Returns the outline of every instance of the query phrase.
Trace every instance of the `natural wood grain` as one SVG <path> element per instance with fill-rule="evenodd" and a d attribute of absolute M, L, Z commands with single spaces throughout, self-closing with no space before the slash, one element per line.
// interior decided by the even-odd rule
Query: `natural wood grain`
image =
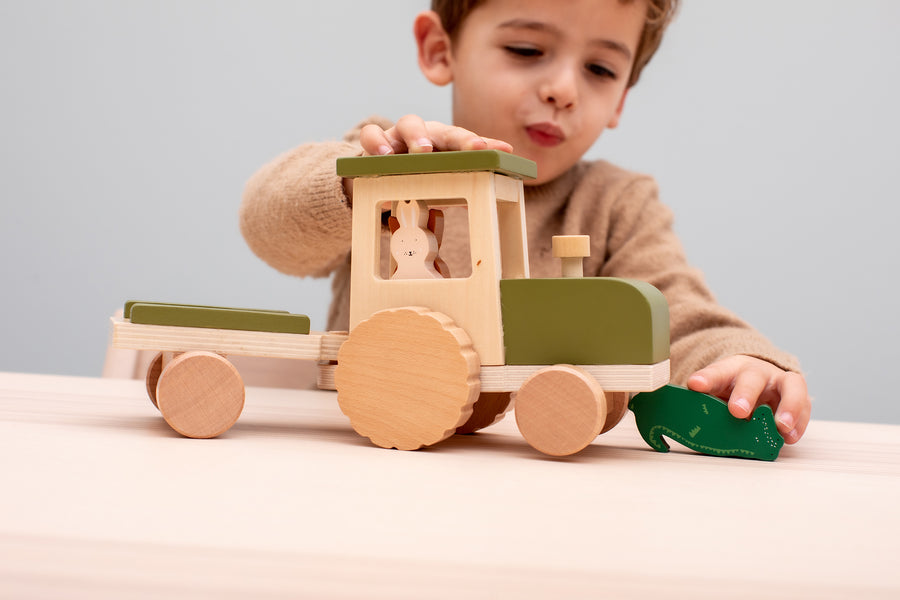
<path fill-rule="evenodd" d="M 589 445 L 599 434 L 605 422 L 607 414 L 607 403 L 603 390 L 596 380 L 584 371 L 570 365 L 557 365 L 542 369 L 531 376 L 525 381 L 516 396 L 516 421 L 520 432 L 532 447 L 550 456 L 567 456 L 579 452 Z"/>
<path fill-rule="evenodd" d="M 347 335 L 343 332 L 298 334 L 227 330 L 136 324 L 119 317 L 112 317 L 113 334 L 112 343 L 116 348 L 181 352 L 192 351 L 207 351 L 219 354 L 307 360 L 335 360 L 337 355 L 337 349 Z"/>
<path fill-rule="evenodd" d="M 483 365 L 504 365 L 504 353 L 499 282 L 503 278 L 527 276 L 522 197 L 522 182 L 502 175 L 486 172 L 440 174 L 427 176 L 401 175 L 355 179 L 354 190 L 350 323 L 351 331 L 360 322 L 379 310 L 407 306 L 423 306 L 451 317 L 457 325 L 469 333 Z M 381 262 L 381 213 L 383 205 L 406 200 L 426 202 L 430 206 L 468 206 L 472 267 L 471 277 L 421 280 L 391 280 L 378 276 L 377 270 Z M 500 232 L 501 217 L 504 228 Z"/>
<path fill-rule="evenodd" d="M 583 277 L 583 258 L 590 256 L 590 238 L 586 235 L 572 235 L 564 236 L 560 235 L 558 236 L 552 236 L 552 255 L 561 259 L 561 269 L 562 277 Z"/>
<path fill-rule="evenodd" d="M 493 181 L 495 194 L 498 201 L 497 206 L 497 213 L 499 232 L 499 241 L 501 256 L 501 279 L 518 279 L 530 277 L 530 269 L 528 257 L 527 231 L 524 206 L 524 187 L 522 182 L 508 177 L 496 177 Z"/>
<path fill-rule="evenodd" d="M 666 360 L 653 365 L 575 365 L 594 377 L 605 391 L 634 392 L 654 390 L 669 382 L 670 362 Z M 506 365 L 504 366 L 484 366 L 480 375 L 482 391 L 517 391 L 529 376 L 546 367 L 546 365 Z"/>
<path fill-rule="evenodd" d="M 605 391 L 608 413 L 604 425 L 600 432 L 601 435 L 615 427 L 624 417 L 628 412 L 628 402 L 632 394 L 625 392 L 615 392 Z"/>
<path fill-rule="evenodd" d="M 900 426 L 813 420 L 799 445 L 785 447 L 774 464 L 701 456 L 674 443 L 669 454 L 654 453 L 640 438 L 631 415 L 576 456 L 551 459 L 536 452 L 521 438 L 511 417 L 472 436 L 456 436 L 425 452 L 403 453 L 374 448 L 352 430 L 330 391 L 248 388 L 245 409 L 235 426 L 215 440 L 188 440 L 173 433 L 146 399 L 143 381 L 10 373 L 0 373 L 0 453 L 4 485 L 0 500 L 0 598 L 204 598 L 350 598 L 419 600 L 423 598 L 644 598 L 884 600 L 900 598 L 900 526 L 895 509 L 900 492 Z M 816 402 L 841 402 L 823 390 Z"/>
<path fill-rule="evenodd" d="M 464 424 L 457 428 L 456 433 L 461 434 L 470 434 L 490 426 L 502 420 L 511 407 L 511 392 L 481 392 L 474 406 L 472 414 Z"/>
<path fill-rule="evenodd" d="M 158 408 L 157 397 L 157 387 L 158 381 L 163 369 L 164 363 L 164 353 L 159 351 L 151 361 L 146 373 L 145 380 L 147 392 L 150 399 L 153 405 Z"/>
<path fill-rule="evenodd" d="M 196 438 L 211 438 L 222 434 L 234 424 L 243 410 L 245 396 L 243 383 L 237 371 L 224 357 L 208 352 L 188 352 L 173 358 L 162 371 L 157 384 L 156 403 L 165 420 L 174 430 L 187 437 Z"/>
<path fill-rule="evenodd" d="M 356 326 L 339 352 L 335 380 L 340 408 L 348 417 L 355 430 L 378 446 L 410 450 L 435 444 L 447 438 L 469 419 L 479 394 L 478 357 L 467 334 L 444 315 L 421 308 L 382 310 Z"/>
<path fill-rule="evenodd" d="M 576 365 L 596 379 L 605 392 L 630 392 L 651 391 L 657 389 L 669 381 L 671 363 L 667 360 L 653 365 Z M 513 392 L 518 390 L 527 378 L 548 365 L 503 365 L 499 366 L 482 366 L 479 376 L 482 392 Z M 319 373 L 320 389 L 333 389 L 333 374 L 336 364 L 319 364 Z M 628 407 L 623 404 L 616 414 L 623 413 Z"/>
<path fill-rule="evenodd" d="M 439 244 L 435 233 L 428 228 L 429 210 L 424 202 L 416 200 L 394 202 L 398 225 L 396 230 L 392 231 L 390 242 L 391 257 L 396 268 L 391 274 L 391 279 L 435 279 L 443 277 L 435 267 Z"/>
<path fill-rule="evenodd" d="M 439 209 L 428 209 L 427 229 L 434 234 L 437 244 L 439 254 L 442 243 L 445 219 L 443 211 Z M 449 278 L 452 276 L 448 266 L 439 255 L 434 258 L 434 268 L 443 278 Z M 388 220 L 388 226 L 392 236 L 400 227 L 399 219 L 394 216 L 390 216 Z M 392 255 L 389 269 L 391 274 L 395 273 L 397 265 L 395 260 Z"/>

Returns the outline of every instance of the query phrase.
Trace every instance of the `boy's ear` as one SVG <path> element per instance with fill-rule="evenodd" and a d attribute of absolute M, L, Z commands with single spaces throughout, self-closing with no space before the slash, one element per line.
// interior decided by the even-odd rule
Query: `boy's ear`
<path fill-rule="evenodd" d="M 611 118 L 607 125 L 607 129 L 613 129 L 617 127 L 620 121 L 621 117 L 623 111 L 626 98 L 630 89 L 631 88 L 626 88 L 622 95 L 622 96 L 614 114 Z"/>
<path fill-rule="evenodd" d="M 441 86 L 449 84 L 452 80 L 451 55 L 451 39 L 444 29 L 439 16 L 433 11 L 426 11 L 418 14 L 414 22 L 414 33 L 418 50 L 418 62 L 421 70 L 428 80 L 437 85 Z"/>

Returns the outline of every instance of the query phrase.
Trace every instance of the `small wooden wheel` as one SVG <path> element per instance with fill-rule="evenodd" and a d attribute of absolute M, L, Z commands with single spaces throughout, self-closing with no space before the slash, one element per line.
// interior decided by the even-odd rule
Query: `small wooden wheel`
<path fill-rule="evenodd" d="M 616 426 L 628 412 L 628 403 L 631 395 L 627 392 L 605 392 L 607 403 L 608 413 L 603 427 L 600 432 L 601 435 Z"/>
<path fill-rule="evenodd" d="M 469 419 L 480 391 L 479 360 L 468 335 L 446 315 L 417 307 L 383 310 L 357 325 L 339 351 L 335 377 L 339 405 L 357 432 L 380 447 L 412 450 L 437 443 L 449 437 Z"/>
<path fill-rule="evenodd" d="M 167 423 L 178 433 L 190 438 L 209 438 L 218 436 L 228 430 L 239 417 L 244 405 L 244 386 L 239 373 L 225 358 L 217 354 L 206 352 L 188 352 L 178 356 L 169 362 L 158 378 L 156 393 L 157 405 Z"/>
<path fill-rule="evenodd" d="M 603 428 L 607 413 L 607 402 L 602 389 L 594 378 L 579 368 L 567 365 L 555 365 L 536 372 L 525 381 L 516 395 L 515 414 L 519 431 L 532 447 L 550 456 L 567 456 L 580 451 L 593 441 Z"/>
<path fill-rule="evenodd" d="M 510 405 L 511 397 L 511 392 L 482 392 L 474 405 L 471 417 L 461 426 L 457 428 L 456 433 L 461 434 L 469 434 L 485 428 L 498 422 L 503 419 Z"/>
<path fill-rule="evenodd" d="M 158 381 L 163 369 L 163 361 L 164 357 L 162 352 L 159 352 L 150 362 L 146 376 L 146 388 L 150 399 L 154 406 L 158 408 L 157 397 L 157 387 Z"/>

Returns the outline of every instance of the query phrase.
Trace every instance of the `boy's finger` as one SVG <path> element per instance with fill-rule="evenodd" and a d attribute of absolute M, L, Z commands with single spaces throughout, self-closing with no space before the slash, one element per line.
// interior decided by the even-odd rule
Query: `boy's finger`
<path fill-rule="evenodd" d="M 787 372 L 779 384 L 781 400 L 778 405 L 775 417 L 778 429 L 788 444 L 794 444 L 802 437 L 808 425 L 810 417 L 810 403 L 808 399 L 808 390 L 804 378 L 797 373 Z"/>
<path fill-rule="evenodd" d="M 406 115 L 398 120 L 394 128 L 400 140 L 403 142 L 410 153 L 416 153 L 431 152 L 435 145 L 422 118 L 415 115 Z"/>
<path fill-rule="evenodd" d="M 484 137 L 464 128 L 444 124 L 439 122 L 430 121 L 425 123 L 430 137 L 435 143 L 435 150 L 445 151 L 450 150 L 473 150 L 494 149 L 512 153 L 512 145 L 504 141 L 491 138 Z"/>
<path fill-rule="evenodd" d="M 499 150 L 511 153 L 513 149 L 512 145 L 504 141 L 480 136 L 470 131 L 459 128 L 454 128 L 452 135 L 454 149 L 463 150 L 481 150 L 486 149 Z"/>
<path fill-rule="evenodd" d="M 767 376 L 759 371 L 751 369 L 740 373 L 737 377 L 732 391 L 728 400 L 728 408 L 732 415 L 739 418 L 747 418 L 752 414 L 760 398 L 767 387 L 769 381 Z"/>
<path fill-rule="evenodd" d="M 436 144 L 435 148 L 442 151 L 467 150 L 478 150 L 487 148 L 487 143 L 484 138 L 470 131 L 460 127 L 447 125 L 437 122 L 431 121 L 426 124 L 431 138 Z"/>
<path fill-rule="evenodd" d="M 488 149 L 498 150 L 506 152 L 513 152 L 513 146 L 509 143 L 504 141 L 491 138 L 481 138 L 486 142 Z"/>
<path fill-rule="evenodd" d="M 702 369 L 691 375 L 687 382 L 688 388 L 698 392 L 704 393 L 719 397 L 722 396 L 728 397 L 734 382 L 734 377 L 736 370 L 729 367 L 728 360 L 717 362 Z"/>
<path fill-rule="evenodd" d="M 460 128 L 453 128 L 450 133 L 449 138 L 449 144 L 453 149 L 462 150 L 480 150 L 487 149 L 488 145 L 485 139 L 467 130 Z"/>
<path fill-rule="evenodd" d="M 390 154 L 394 151 L 390 140 L 386 132 L 379 126 L 372 124 L 367 124 L 360 132 L 360 142 L 365 153 L 371 155 L 381 155 Z"/>

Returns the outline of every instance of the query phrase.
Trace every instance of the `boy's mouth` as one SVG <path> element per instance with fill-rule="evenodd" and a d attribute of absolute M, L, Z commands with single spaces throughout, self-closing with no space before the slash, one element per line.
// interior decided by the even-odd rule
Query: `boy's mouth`
<path fill-rule="evenodd" d="M 565 139 L 565 135 L 559 127 L 551 123 L 545 122 L 526 126 L 526 131 L 530 139 L 535 143 L 544 147 L 552 147 L 562 143 Z"/>

